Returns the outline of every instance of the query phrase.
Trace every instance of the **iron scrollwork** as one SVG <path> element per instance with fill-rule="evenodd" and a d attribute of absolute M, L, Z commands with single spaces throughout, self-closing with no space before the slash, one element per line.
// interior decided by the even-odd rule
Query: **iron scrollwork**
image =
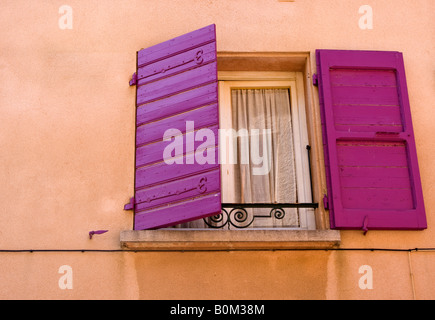
<path fill-rule="evenodd" d="M 251 226 L 255 218 L 269 218 L 279 220 L 283 220 L 286 214 L 285 208 L 317 208 L 319 204 L 315 203 L 275 204 L 265 204 L 261 203 L 255 204 L 225 204 L 222 204 L 222 213 L 203 219 L 203 221 L 211 228 L 222 228 L 226 227 L 245 228 Z M 268 215 L 254 215 L 252 210 L 246 210 L 250 208 L 268 208 L 270 210 Z"/>

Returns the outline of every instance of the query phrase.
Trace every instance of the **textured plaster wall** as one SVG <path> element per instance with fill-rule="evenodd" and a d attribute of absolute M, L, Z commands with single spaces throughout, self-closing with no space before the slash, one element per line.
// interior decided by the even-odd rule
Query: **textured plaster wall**
<path fill-rule="evenodd" d="M 283 2 L 275 0 L 191 0 L 127 1 L 115 0 L 85 1 L 78 0 L 52 1 L 2 0 L 0 14 L 0 210 L 0 249 L 119 249 L 119 232 L 132 228 L 132 214 L 121 209 L 133 194 L 134 160 L 134 111 L 135 89 L 127 84 L 135 68 L 135 51 L 210 24 L 217 24 L 218 51 L 270 52 L 313 52 L 317 49 L 344 49 L 392 50 L 403 51 L 429 228 L 421 232 L 391 232 L 371 231 L 365 237 L 358 231 L 342 232 L 342 248 L 396 248 L 435 247 L 434 170 L 435 131 L 434 120 L 435 80 L 435 2 L 431 0 L 404 1 L 373 0 L 368 3 L 362 1 L 322 0 Z M 434 252 L 341 251 L 277 251 L 273 252 L 124 253 L 114 252 L 0 253 L 0 298 L 48 299 L 55 298 L 77 299 L 110 298 L 141 299 L 166 298 L 244 298 L 304 299 L 434 298 Z M 358 288 L 359 267 L 368 264 L 374 269 L 374 287 L 371 291 Z M 58 268 L 63 265 L 70 265 L 74 273 L 73 290 L 60 290 Z M 366 4 L 373 6 L 373 30 L 360 30 L 358 8 Z M 63 5 L 72 7 L 72 30 L 59 28 L 59 8 Z M 88 231 L 108 228 L 108 233 L 89 239 Z M 315 60 L 311 58 L 311 68 L 315 71 Z"/>

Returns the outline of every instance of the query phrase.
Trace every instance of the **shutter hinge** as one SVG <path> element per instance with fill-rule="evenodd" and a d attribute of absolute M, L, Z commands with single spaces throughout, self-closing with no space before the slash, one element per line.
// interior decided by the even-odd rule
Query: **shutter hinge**
<path fill-rule="evenodd" d="M 133 197 L 131 198 L 129 203 L 125 204 L 124 209 L 124 210 L 128 211 L 129 210 L 134 210 L 135 204 L 135 198 Z"/>
<path fill-rule="evenodd" d="M 364 235 L 366 235 L 369 229 L 368 228 L 368 215 L 366 215 L 363 222 L 362 230 L 364 231 Z"/>
<path fill-rule="evenodd" d="M 136 85 L 137 83 L 137 76 L 136 71 L 132 76 L 132 78 L 129 83 L 130 86 Z"/>
<path fill-rule="evenodd" d="M 318 86 L 318 76 L 315 72 L 312 76 L 312 81 L 314 86 Z"/>
<path fill-rule="evenodd" d="M 329 208 L 329 203 L 328 196 L 325 194 L 323 198 L 324 209 L 325 208 L 327 211 Z"/>

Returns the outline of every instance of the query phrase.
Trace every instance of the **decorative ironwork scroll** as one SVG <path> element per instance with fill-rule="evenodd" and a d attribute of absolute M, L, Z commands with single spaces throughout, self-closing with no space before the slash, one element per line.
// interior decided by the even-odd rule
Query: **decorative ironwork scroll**
<path fill-rule="evenodd" d="M 215 228 L 217 229 L 226 227 L 245 228 L 250 227 L 256 218 L 268 218 L 278 220 L 283 220 L 286 214 L 285 208 L 318 208 L 318 203 L 286 203 L 278 204 L 266 203 L 246 204 L 236 203 L 232 204 L 228 203 L 222 203 L 222 210 L 220 214 L 205 218 L 202 220 L 211 228 Z M 248 208 L 257 208 L 270 209 L 269 213 L 267 214 L 256 215 L 248 213 Z"/>

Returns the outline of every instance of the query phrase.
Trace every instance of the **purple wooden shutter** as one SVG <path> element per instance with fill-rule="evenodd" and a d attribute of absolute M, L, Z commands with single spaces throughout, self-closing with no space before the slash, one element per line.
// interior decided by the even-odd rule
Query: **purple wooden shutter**
<path fill-rule="evenodd" d="M 353 229 L 423 229 L 427 227 L 413 130 L 402 54 L 397 52 L 320 50 L 316 50 L 319 91 L 319 98 L 321 109 L 326 171 L 328 188 L 328 203 L 330 211 L 331 228 Z"/>
<path fill-rule="evenodd" d="M 136 161 L 134 206 L 135 214 L 135 230 L 152 229 L 170 226 L 221 213 L 220 170 L 218 159 L 218 103 L 216 41 L 215 24 L 142 50 L 137 53 L 137 71 L 133 80 L 137 84 L 136 143 Z M 167 164 L 164 160 L 163 151 L 177 139 L 163 140 L 164 132 L 169 129 L 175 129 L 182 133 L 182 154 L 171 154 L 182 158 L 183 164 Z M 213 152 L 214 160 L 203 164 L 196 162 L 194 151 L 203 152 Z M 199 129 L 207 129 L 214 133 L 215 141 L 198 137 L 197 134 Z"/>

